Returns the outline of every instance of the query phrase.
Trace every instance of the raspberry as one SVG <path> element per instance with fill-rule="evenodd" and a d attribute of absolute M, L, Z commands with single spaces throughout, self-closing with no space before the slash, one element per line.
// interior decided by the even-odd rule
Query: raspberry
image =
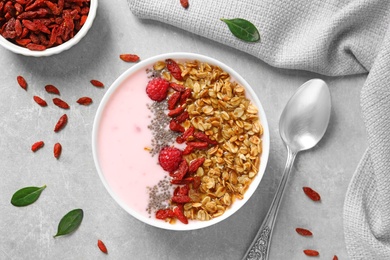
<path fill-rule="evenodd" d="M 169 172 L 173 172 L 178 169 L 179 165 L 182 160 L 182 151 L 177 148 L 173 147 L 167 147 L 169 146 L 162 148 L 159 154 L 159 163 L 164 170 Z"/>
<path fill-rule="evenodd" d="M 166 80 L 162 78 L 153 78 L 152 80 L 148 82 L 146 89 L 146 92 L 147 94 L 152 100 L 160 102 L 161 101 L 165 99 L 166 99 L 169 86 L 169 82 Z"/>

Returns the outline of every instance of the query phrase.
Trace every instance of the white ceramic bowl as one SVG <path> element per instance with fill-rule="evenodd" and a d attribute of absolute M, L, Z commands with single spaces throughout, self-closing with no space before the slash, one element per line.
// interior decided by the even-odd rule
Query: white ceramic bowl
<path fill-rule="evenodd" d="M 268 159 L 270 142 L 269 137 L 269 128 L 264 110 L 259 100 L 251 86 L 236 72 L 226 65 L 212 58 L 197 54 L 189 53 L 169 53 L 150 58 L 142 61 L 134 65 L 120 76 L 111 86 L 103 98 L 98 108 L 93 126 L 92 141 L 93 156 L 97 170 L 101 180 L 109 193 L 122 208 L 139 220 L 150 225 L 161 228 L 171 230 L 193 230 L 210 226 L 215 224 L 229 217 L 242 207 L 250 198 L 257 188 L 264 174 Z M 114 94 L 119 91 L 125 81 L 141 70 L 144 71 L 146 67 L 158 61 L 168 59 L 187 61 L 196 60 L 219 66 L 225 71 L 229 73 L 236 81 L 246 88 L 246 93 L 252 100 L 259 110 L 259 115 L 261 123 L 264 129 L 264 133 L 262 137 L 262 147 L 261 162 L 259 171 L 257 175 L 253 180 L 249 188 L 246 192 L 243 200 L 236 200 L 228 210 L 221 216 L 208 221 L 189 221 L 188 225 L 183 224 L 178 221 L 174 224 L 169 224 L 162 220 L 157 219 L 153 217 L 148 217 L 138 211 L 133 209 L 129 204 L 125 202 L 125 198 L 113 189 L 107 180 L 107 176 L 110 172 L 104 172 L 102 168 L 101 158 L 99 158 L 99 132 L 101 128 L 102 115 L 105 111 L 107 107 L 107 103 L 112 99 Z M 121 179 L 122 185 L 125 185 L 126 181 Z M 146 86 L 133 86 L 145 89 Z M 119 92 L 117 96 L 121 96 L 123 92 Z M 130 100 L 126 99 L 126 102 L 133 102 Z M 107 116 L 114 116 L 108 113 Z M 130 186 L 125 188 L 131 189 Z M 155 158 L 157 164 L 157 156 Z M 113 100 L 117 100 L 115 97 Z"/>
<path fill-rule="evenodd" d="M 0 45 L 9 50 L 15 53 L 20 54 L 26 56 L 31 56 L 38 57 L 49 56 L 60 53 L 70 48 L 78 43 L 87 33 L 91 27 L 95 18 L 97 11 L 98 4 L 98 0 L 90 0 L 90 8 L 89 12 L 88 17 L 85 23 L 75 36 L 69 40 L 57 46 L 49 48 L 43 51 L 33 51 L 28 49 L 28 48 L 17 45 L 9 41 L 0 35 Z"/>

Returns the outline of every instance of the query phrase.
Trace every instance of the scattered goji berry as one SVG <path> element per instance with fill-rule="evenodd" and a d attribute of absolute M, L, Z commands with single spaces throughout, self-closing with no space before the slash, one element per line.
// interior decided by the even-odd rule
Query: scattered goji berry
<path fill-rule="evenodd" d="M 34 153 L 35 152 L 44 146 L 44 142 L 43 141 L 39 141 L 37 142 L 36 142 L 32 145 L 31 149 Z"/>
<path fill-rule="evenodd" d="M 39 105 L 43 107 L 47 106 L 47 102 L 38 96 L 33 96 L 34 101 Z"/>
<path fill-rule="evenodd" d="M 53 98 L 53 103 L 57 106 L 64 109 L 69 109 L 70 107 L 67 102 L 66 102 L 59 98 Z"/>
<path fill-rule="evenodd" d="M 166 62 L 166 66 L 169 71 L 174 78 L 179 81 L 182 81 L 183 79 L 181 75 L 181 70 L 179 66 L 174 60 L 170 59 L 166 59 L 165 62 Z"/>
<path fill-rule="evenodd" d="M 59 92 L 58 88 L 53 85 L 49 84 L 50 85 L 46 85 L 45 88 L 46 92 L 53 94 L 61 95 L 60 94 L 60 90 Z"/>
<path fill-rule="evenodd" d="M 56 143 L 54 146 L 53 153 L 55 158 L 58 159 L 60 156 L 62 151 L 62 147 L 60 143 Z"/>
<path fill-rule="evenodd" d="M 100 240 L 98 240 L 97 245 L 100 250 L 104 253 L 107 254 L 108 252 L 108 251 L 104 243 Z"/>
<path fill-rule="evenodd" d="M 90 82 L 93 86 L 101 88 L 105 87 L 104 86 L 104 85 L 101 81 L 93 79 L 91 80 L 90 81 Z"/>
<path fill-rule="evenodd" d="M 312 236 L 312 232 L 310 230 L 302 228 L 296 228 L 296 232 L 301 235 L 304 236 Z"/>
<path fill-rule="evenodd" d="M 320 195 L 316 191 L 309 187 L 303 187 L 303 190 L 306 195 L 312 200 L 315 201 L 319 201 L 321 199 Z"/>
<path fill-rule="evenodd" d="M 140 60 L 138 59 L 140 59 L 138 55 L 132 54 L 120 54 L 120 59 L 126 62 L 136 62 Z"/>
<path fill-rule="evenodd" d="M 92 99 L 89 97 L 82 97 L 78 99 L 77 102 L 78 103 L 81 105 L 88 105 L 92 103 Z"/>
<path fill-rule="evenodd" d="M 20 87 L 21 87 L 25 90 L 27 90 L 27 83 L 24 77 L 19 75 L 18 77 L 17 75 L 17 81 Z"/>
<path fill-rule="evenodd" d="M 307 249 L 302 251 L 304 252 L 304 254 L 308 256 L 318 256 L 319 254 L 319 252 L 315 250 Z"/>
<path fill-rule="evenodd" d="M 54 132 L 58 132 L 64 128 L 68 121 L 68 118 L 66 114 L 65 114 L 61 116 L 57 122 L 54 129 Z"/>
<path fill-rule="evenodd" d="M 333 260 L 338 260 L 338 259 L 337 255 L 334 255 Z"/>
<path fill-rule="evenodd" d="M 180 2 L 183 8 L 188 8 L 189 6 L 189 1 L 187 0 L 180 0 Z"/>

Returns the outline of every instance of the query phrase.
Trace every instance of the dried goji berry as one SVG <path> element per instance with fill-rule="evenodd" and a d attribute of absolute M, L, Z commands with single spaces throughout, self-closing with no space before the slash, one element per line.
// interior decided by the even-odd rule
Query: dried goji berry
<path fill-rule="evenodd" d="M 296 232 L 301 235 L 304 236 L 312 236 L 312 232 L 310 230 L 302 228 L 296 228 Z"/>
<path fill-rule="evenodd" d="M 185 178 L 181 180 L 172 179 L 171 182 L 171 184 L 182 185 L 189 184 L 194 182 L 194 177 L 189 177 Z"/>
<path fill-rule="evenodd" d="M 169 85 L 170 87 L 179 92 L 184 92 L 186 89 L 184 86 L 174 82 L 170 82 Z"/>
<path fill-rule="evenodd" d="M 178 123 L 177 123 L 173 118 L 170 122 L 169 126 L 170 130 L 177 132 L 182 132 L 182 134 L 185 130 L 185 129 L 182 125 Z"/>
<path fill-rule="evenodd" d="M 192 153 L 195 149 L 194 146 L 188 145 L 187 145 L 183 151 L 183 155 L 187 155 Z"/>
<path fill-rule="evenodd" d="M 192 184 L 193 189 L 197 189 L 199 188 L 201 184 L 201 180 L 200 176 L 194 176 L 193 179 L 194 177 L 193 186 Z"/>
<path fill-rule="evenodd" d="M 45 88 L 46 92 L 53 94 L 61 95 L 60 94 L 60 90 L 59 92 L 58 88 L 53 85 L 49 84 L 50 85 L 46 85 Z"/>
<path fill-rule="evenodd" d="M 181 70 L 179 66 L 174 60 L 170 59 L 166 59 L 165 62 L 166 62 L 166 66 L 169 71 L 173 77 L 177 80 L 182 81 L 183 79 L 181 75 Z"/>
<path fill-rule="evenodd" d="M 94 86 L 96 87 L 103 88 L 104 86 L 104 84 L 100 81 L 93 79 L 89 81 L 91 82 L 90 83 Z"/>
<path fill-rule="evenodd" d="M 172 173 L 170 173 L 170 175 L 173 179 L 178 180 L 180 180 L 184 178 L 184 177 L 187 173 L 189 168 L 188 164 L 186 160 L 182 160 L 179 165 L 177 169 Z"/>
<path fill-rule="evenodd" d="M 187 203 L 191 201 L 191 198 L 189 196 L 183 195 L 175 195 L 177 196 L 172 196 L 171 201 L 177 203 Z"/>
<path fill-rule="evenodd" d="M 191 161 L 189 167 L 189 173 L 195 173 L 200 166 L 204 163 L 205 159 L 204 157 L 200 157 L 202 158 L 198 158 Z"/>
<path fill-rule="evenodd" d="M 67 102 L 66 102 L 59 98 L 53 98 L 53 103 L 57 106 L 63 109 L 69 109 L 70 107 Z"/>
<path fill-rule="evenodd" d="M 120 59 L 126 62 L 136 62 L 140 60 L 138 59 L 140 59 L 138 55 L 132 54 L 120 54 Z"/>
<path fill-rule="evenodd" d="M 92 103 L 92 99 L 89 97 L 82 97 L 78 99 L 77 102 L 78 103 L 81 105 L 88 105 Z"/>
<path fill-rule="evenodd" d="M 56 143 L 54 146 L 53 153 L 55 158 L 58 159 L 60 156 L 62 151 L 62 147 L 60 143 Z"/>
<path fill-rule="evenodd" d="M 200 140 L 200 141 L 204 141 L 210 144 L 214 145 L 218 144 L 218 142 L 214 140 L 211 140 L 205 133 L 201 132 L 196 132 L 195 134 L 194 132 L 194 137 Z"/>
<path fill-rule="evenodd" d="M 189 6 L 189 1 L 187 0 L 180 0 L 180 2 L 183 8 L 188 8 Z"/>
<path fill-rule="evenodd" d="M 39 105 L 43 107 L 47 106 L 47 102 L 38 96 L 33 96 L 34 101 Z"/>
<path fill-rule="evenodd" d="M 315 250 L 307 249 L 302 251 L 304 252 L 304 254 L 308 256 L 318 256 L 319 254 L 319 252 Z"/>
<path fill-rule="evenodd" d="M 173 210 L 169 209 L 161 209 L 157 211 L 155 215 L 157 219 L 162 219 L 171 218 L 175 217 L 175 212 L 174 214 Z"/>
<path fill-rule="evenodd" d="M 30 50 L 37 51 L 42 51 L 46 50 L 46 46 L 40 44 L 30 43 L 25 46 Z"/>
<path fill-rule="evenodd" d="M 97 245 L 100 250 L 104 253 L 107 254 L 108 252 L 108 251 L 104 243 L 100 240 L 98 240 Z"/>
<path fill-rule="evenodd" d="M 168 109 L 170 110 L 174 109 L 176 105 L 180 98 L 181 94 L 180 92 L 176 92 L 174 93 L 169 97 L 168 102 Z"/>
<path fill-rule="evenodd" d="M 174 195 L 180 195 L 185 196 L 183 195 L 188 195 L 189 189 L 189 187 L 187 183 L 186 185 L 180 186 L 178 186 L 175 190 Z"/>
<path fill-rule="evenodd" d="M 176 117 L 180 115 L 184 110 L 184 107 L 180 106 L 178 107 L 173 109 L 168 112 L 168 116 L 171 117 Z"/>
<path fill-rule="evenodd" d="M 27 90 L 27 86 L 28 86 L 26 81 L 23 76 L 19 76 L 21 75 L 17 76 L 17 81 L 20 87 L 21 87 L 26 90 Z"/>
<path fill-rule="evenodd" d="M 309 187 L 303 187 L 303 190 L 306 195 L 312 200 L 315 201 L 319 201 L 321 198 L 319 194 L 320 193 L 318 193 L 311 188 Z"/>
<path fill-rule="evenodd" d="M 185 110 L 182 114 L 178 115 L 175 119 L 178 123 L 182 123 L 189 118 L 189 113 L 186 111 Z"/>
<path fill-rule="evenodd" d="M 58 132 L 64 128 L 68 121 L 68 118 L 66 114 L 65 114 L 61 116 L 57 122 L 54 129 L 55 132 Z"/>
<path fill-rule="evenodd" d="M 184 215 L 182 211 L 179 207 L 175 207 L 173 210 L 173 211 L 175 214 L 176 218 L 180 221 L 185 224 L 188 224 L 188 220 L 186 216 Z"/>
<path fill-rule="evenodd" d="M 195 130 L 194 126 L 189 127 L 186 131 L 182 134 L 184 135 L 179 136 L 176 138 L 176 142 L 180 144 L 181 143 L 183 143 L 188 140 L 187 139 L 193 135 Z"/>
<path fill-rule="evenodd" d="M 338 259 L 337 255 L 334 255 L 333 260 L 338 260 Z"/>
<path fill-rule="evenodd" d="M 192 91 L 190 88 L 186 88 L 182 94 L 180 99 L 179 104 L 182 105 L 187 102 L 185 101 L 191 96 L 192 92 Z"/>
<path fill-rule="evenodd" d="M 196 149 L 207 149 L 208 147 L 208 143 L 206 142 L 187 142 L 187 145 L 190 146 L 194 147 Z"/>
<path fill-rule="evenodd" d="M 36 142 L 32 145 L 31 149 L 34 153 L 35 152 L 44 146 L 44 142 L 43 141 L 39 141 L 37 142 Z"/>

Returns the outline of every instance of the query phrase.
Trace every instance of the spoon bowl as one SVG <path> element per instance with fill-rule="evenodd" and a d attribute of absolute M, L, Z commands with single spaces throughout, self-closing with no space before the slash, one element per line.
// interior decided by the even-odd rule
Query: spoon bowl
<path fill-rule="evenodd" d="M 315 146 L 323 136 L 326 130 L 330 117 L 331 99 L 329 90 L 327 85 L 322 79 L 312 79 L 302 85 L 289 100 L 280 117 L 279 129 L 281 137 L 285 144 L 290 147 L 291 150 L 295 152 L 306 150 Z"/>
<path fill-rule="evenodd" d="M 303 84 L 290 99 L 286 105 L 280 117 L 279 129 L 280 135 L 287 148 L 287 160 L 280 184 L 275 195 L 268 212 L 256 236 L 243 259 L 249 260 L 267 260 L 269 257 L 269 251 L 273 229 L 279 208 L 290 173 L 296 156 L 298 152 L 312 148 L 321 140 L 327 128 L 329 122 L 331 109 L 331 100 L 329 90 L 327 85 L 323 80 L 317 79 L 312 79 Z"/>

